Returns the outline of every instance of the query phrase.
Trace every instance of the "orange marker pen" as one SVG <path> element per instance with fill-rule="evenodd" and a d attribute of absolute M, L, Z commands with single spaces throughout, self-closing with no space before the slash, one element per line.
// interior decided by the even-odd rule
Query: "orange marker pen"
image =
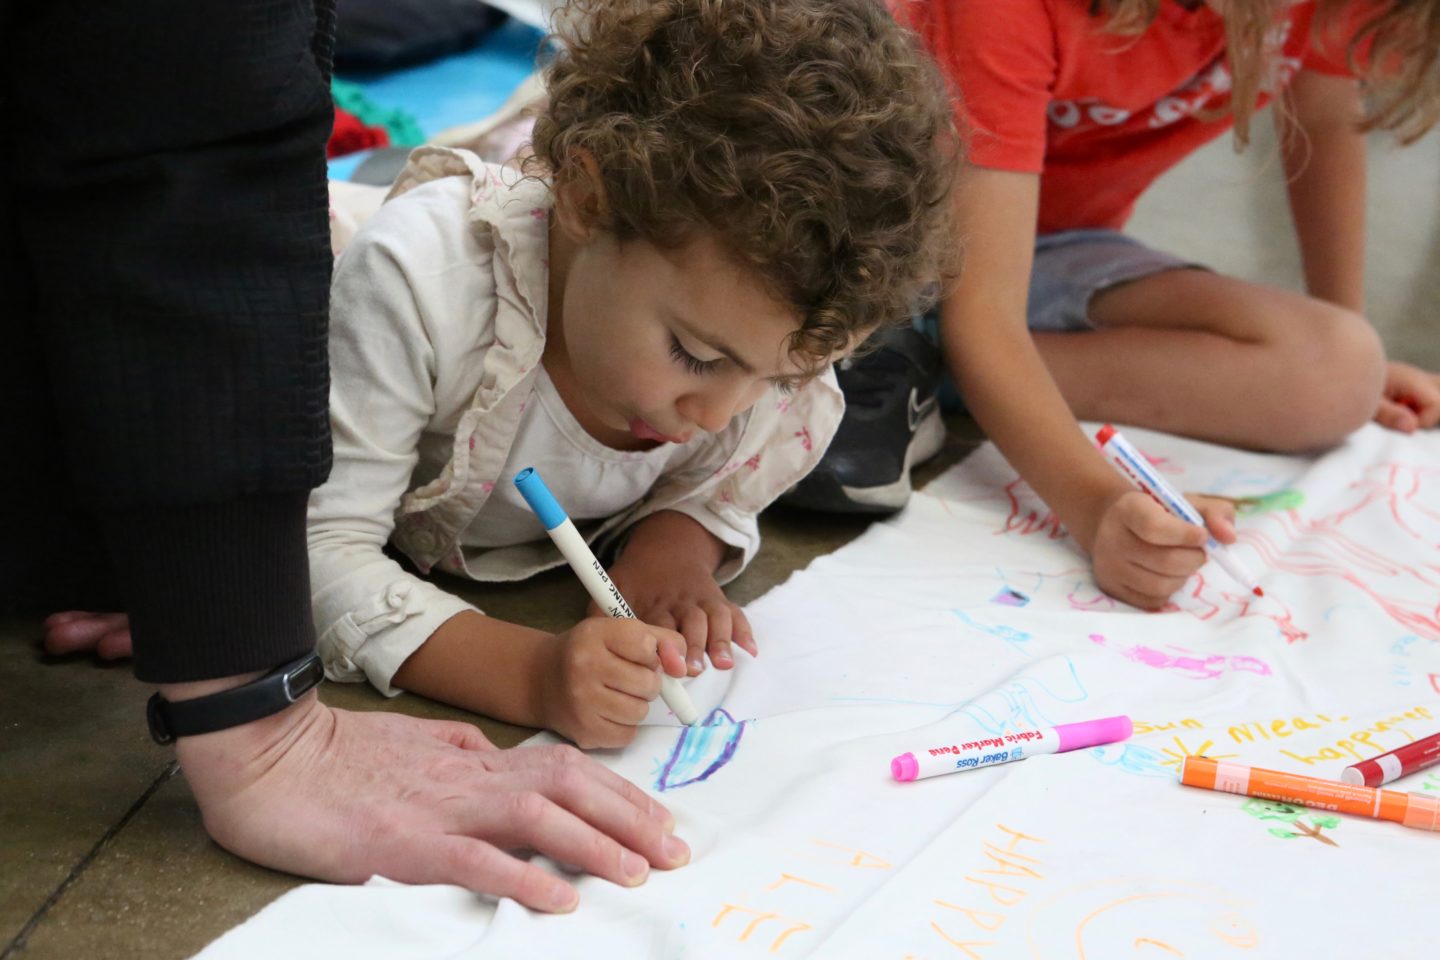
<path fill-rule="evenodd" d="M 1200 756 L 1188 756 L 1182 763 L 1181 782 L 1186 785 L 1320 809 L 1393 821 L 1412 828 L 1440 832 L 1440 798 L 1393 790 L 1382 790 L 1214 760 Z"/>

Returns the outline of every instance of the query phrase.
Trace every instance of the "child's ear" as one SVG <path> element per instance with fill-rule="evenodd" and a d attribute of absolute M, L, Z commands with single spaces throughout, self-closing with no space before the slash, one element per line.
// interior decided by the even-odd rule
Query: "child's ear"
<path fill-rule="evenodd" d="M 595 159 L 588 151 L 579 150 L 572 154 L 571 160 L 555 178 L 555 195 L 554 210 L 557 221 L 570 239 L 578 243 L 588 243 L 608 222 L 608 206 L 603 182 Z"/>

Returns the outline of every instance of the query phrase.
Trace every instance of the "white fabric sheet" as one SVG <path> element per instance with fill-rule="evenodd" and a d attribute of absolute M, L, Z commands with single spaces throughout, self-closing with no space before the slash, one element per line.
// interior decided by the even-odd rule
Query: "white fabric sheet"
<path fill-rule="evenodd" d="M 1137 430 L 1125 431 L 1181 489 L 1260 499 L 1242 513 L 1238 556 L 1258 573 L 1267 597 L 1256 600 L 1208 564 L 1163 613 L 1147 614 L 1114 602 L 1096 590 L 1087 562 L 993 448 L 987 446 L 930 484 L 903 513 L 798 574 L 749 608 L 762 656 L 697 678 L 690 691 L 713 725 L 684 732 L 657 707 L 633 746 L 600 760 L 663 797 L 695 852 L 693 863 L 630 890 L 585 877 L 578 912 L 554 918 L 450 888 L 303 886 L 202 952 L 204 960 L 307 958 L 849 958 L 1265 958 L 1329 957 L 1416 958 L 1431 951 L 1440 837 L 1385 822 L 1288 808 L 1178 785 L 1179 759 L 1192 753 L 1337 779 L 1346 764 L 1440 730 L 1440 435 L 1405 438 L 1370 425 L 1340 448 L 1314 460 L 1249 454 Z M 958 740 L 1123 713 L 1137 723 L 1130 742 L 901 784 L 889 778 L 889 758 L 947 732 Z M 1440 766 L 1394 784 L 1404 790 L 1440 792 Z"/>

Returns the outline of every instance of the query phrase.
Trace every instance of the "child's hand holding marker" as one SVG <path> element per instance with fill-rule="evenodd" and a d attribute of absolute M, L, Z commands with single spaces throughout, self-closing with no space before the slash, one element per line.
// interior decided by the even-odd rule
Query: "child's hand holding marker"
<path fill-rule="evenodd" d="M 648 713 L 651 702 L 661 694 L 661 671 L 672 677 L 685 677 L 684 639 L 674 631 L 655 627 L 636 619 L 601 616 L 588 617 L 557 637 L 550 665 L 541 674 L 547 678 L 537 693 L 543 725 L 562 734 L 581 748 L 614 748 L 630 744 Z"/>
<path fill-rule="evenodd" d="M 1199 498 L 1199 508 L 1176 491 L 1114 427 L 1108 424 L 1095 434 L 1098 447 L 1117 469 L 1139 488 L 1138 494 L 1123 494 L 1105 513 L 1095 542 L 1097 581 L 1101 582 L 1101 537 L 1109 543 L 1120 540 L 1114 552 L 1121 553 L 1132 568 L 1114 572 L 1125 586 L 1146 603 L 1135 604 L 1150 609 L 1157 608 L 1209 559 L 1215 560 L 1236 582 L 1259 597 L 1263 592 L 1252 575 L 1226 547 L 1235 541 L 1233 504 L 1220 498 Z M 1178 518 L 1186 529 L 1177 528 L 1169 519 Z M 1137 542 L 1124 543 L 1126 536 Z"/>
<path fill-rule="evenodd" d="M 749 623 L 742 610 L 726 598 L 713 573 L 721 563 L 723 547 L 691 518 L 675 511 L 661 511 L 636 524 L 621 555 L 608 571 L 641 621 L 683 633 L 686 645 L 685 659 L 690 677 L 704 671 L 706 655 L 715 667 L 724 671 L 734 666 L 732 643 L 755 657 L 759 653 Z M 601 612 L 597 604 L 592 604 L 592 612 Z"/>
<path fill-rule="evenodd" d="M 535 470 L 527 467 L 516 475 L 513 481 L 593 600 L 610 619 L 634 624 L 617 631 L 592 627 L 601 637 L 618 637 L 614 647 L 608 639 L 574 640 L 574 636 L 589 620 L 561 636 L 571 638 L 566 646 L 582 645 L 584 649 L 572 655 L 573 665 L 571 689 L 587 695 L 585 703 L 591 703 L 607 685 L 604 680 L 597 680 L 586 671 L 598 669 L 597 662 L 611 668 L 618 666 L 599 652 L 596 645 L 644 672 L 659 685 L 644 700 L 647 705 L 657 692 L 682 724 L 690 725 L 697 722 L 700 716 L 678 678 L 685 676 L 684 641 L 677 633 L 638 622 L 632 609 Z M 607 715 L 599 717 L 577 717 L 587 731 L 624 738 L 612 746 L 630 742 L 634 735 L 634 726 L 619 730 L 605 724 L 627 725 Z M 626 669 L 608 671 L 607 676 L 624 676 L 626 685 L 620 693 L 631 696 L 645 683 L 638 670 Z M 612 707 L 631 707 L 635 705 L 607 698 Z M 576 739 L 581 746 L 601 746 L 599 742 L 583 743 Z M 671 657 L 665 657 L 667 638 Z M 644 712 L 634 721 L 636 725 L 643 719 Z M 563 733 L 572 734 L 550 722 Z"/>
<path fill-rule="evenodd" d="M 1211 498 L 1192 498 L 1204 522 L 1203 528 L 1178 518 L 1140 490 L 1122 493 L 1102 512 L 1092 548 L 1094 571 L 1097 584 L 1110 596 L 1142 609 L 1158 610 L 1206 563 L 1207 528 L 1216 541 L 1226 544 L 1234 542 L 1234 506 Z"/>

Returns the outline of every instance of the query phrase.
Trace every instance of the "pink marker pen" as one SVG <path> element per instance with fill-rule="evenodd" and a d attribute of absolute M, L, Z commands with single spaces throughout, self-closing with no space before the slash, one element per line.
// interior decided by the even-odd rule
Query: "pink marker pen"
<path fill-rule="evenodd" d="M 1131 736 L 1133 728 L 1130 718 L 1122 715 L 1084 722 L 1059 725 L 1053 728 L 997 734 L 936 743 L 923 749 L 903 754 L 891 760 L 891 773 L 895 780 L 903 782 L 1024 759 L 1033 755 L 1060 753 L 1126 740 Z"/>

